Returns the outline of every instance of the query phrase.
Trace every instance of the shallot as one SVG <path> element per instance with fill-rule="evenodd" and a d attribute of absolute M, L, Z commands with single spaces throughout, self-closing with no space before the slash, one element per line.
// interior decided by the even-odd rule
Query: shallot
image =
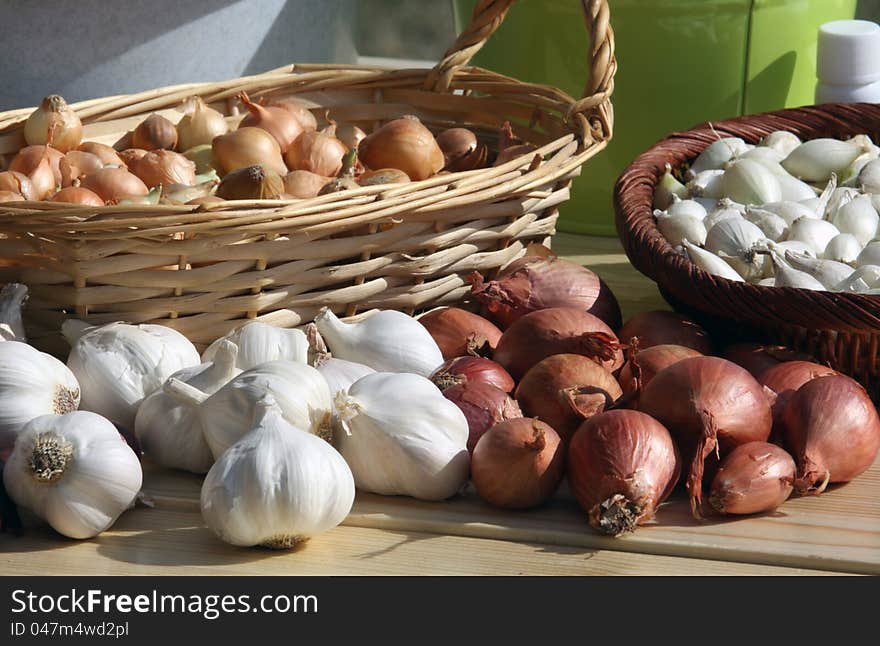
<path fill-rule="evenodd" d="M 502 333 L 493 323 L 474 313 L 455 307 L 447 307 L 431 310 L 417 319 L 425 327 L 437 343 L 445 360 L 467 355 L 478 356 L 489 356 L 497 345 Z"/>
<path fill-rule="evenodd" d="M 723 514 L 750 514 L 771 511 L 780 506 L 791 494 L 796 470 L 794 461 L 788 453 L 776 445 L 763 442 L 749 442 L 733 449 L 723 460 L 712 482 L 709 502 L 713 509 Z"/>
<path fill-rule="evenodd" d="M 434 373 L 430 375 L 430 379 L 442 390 L 456 385 L 475 382 L 486 383 L 497 387 L 506 392 L 512 392 L 515 386 L 515 382 L 508 372 L 497 362 L 482 357 L 464 356 L 445 361 Z"/>
<path fill-rule="evenodd" d="M 504 391 L 490 384 L 475 381 L 452 386 L 443 391 L 443 395 L 458 406 L 464 414 L 468 422 L 469 432 L 467 443 L 467 449 L 471 454 L 481 436 L 495 425 L 505 420 L 524 417 L 517 402 Z"/>
<path fill-rule="evenodd" d="M 632 337 L 638 337 L 640 346 L 643 349 L 658 345 L 676 345 L 691 348 L 702 354 L 710 354 L 712 350 L 712 345 L 708 334 L 704 328 L 687 316 L 671 311 L 656 310 L 638 313 L 628 320 L 620 330 L 618 336 L 623 343 L 628 343 Z"/>

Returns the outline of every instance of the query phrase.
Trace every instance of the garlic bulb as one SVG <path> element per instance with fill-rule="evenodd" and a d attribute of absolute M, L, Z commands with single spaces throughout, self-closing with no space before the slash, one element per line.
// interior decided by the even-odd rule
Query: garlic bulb
<path fill-rule="evenodd" d="M 880 160 L 871 160 L 863 167 L 859 173 L 858 180 L 860 186 L 863 192 L 873 194 L 880 193 Z"/>
<path fill-rule="evenodd" d="M 707 211 L 704 205 L 697 201 L 692 199 L 680 199 L 674 196 L 672 204 L 666 209 L 666 213 L 671 216 L 686 216 L 703 220 L 707 215 Z"/>
<path fill-rule="evenodd" d="M 672 168 L 670 164 L 666 164 L 665 171 L 658 184 L 654 194 L 653 207 L 661 210 L 666 209 L 673 203 L 675 197 L 682 199 L 686 198 L 688 194 L 687 188 L 676 179 L 672 173 Z"/>
<path fill-rule="evenodd" d="M 280 360 L 288 360 L 304 364 L 308 362 L 310 345 L 306 336 L 301 330 L 281 328 L 253 320 L 212 343 L 202 355 L 202 362 L 213 361 L 217 349 L 226 339 L 237 346 L 238 352 L 236 367 L 242 370 L 248 370 L 266 362 Z"/>
<path fill-rule="evenodd" d="M 14 450 L 3 471 L 4 486 L 15 503 L 31 510 L 46 521 L 59 533 L 72 538 L 81 539 L 93 537 L 110 527 L 122 512 L 132 505 L 142 485 L 142 472 L 139 460 L 111 422 L 96 414 L 84 411 L 75 411 L 62 415 L 43 415 L 32 420 L 23 428 L 16 441 Z"/>
<path fill-rule="evenodd" d="M 24 425 L 36 417 L 48 414 L 63 414 L 77 409 L 80 402 L 80 387 L 74 374 L 61 361 L 26 344 L 16 341 L 0 342 L 0 457 L 11 449 L 18 434 Z"/>
<path fill-rule="evenodd" d="M 255 403 L 254 417 L 247 432 L 217 460 L 206 476 L 201 491 L 201 509 L 205 524 L 225 542 L 240 546 L 260 545 L 277 549 L 292 548 L 313 536 L 337 526 L 348 516 L 354 500 L 355 486 L 351 471 L 342 456 L 328 443 L 290 424 L 272 398 L 266 398 Z"/>
<path fill-rule="evenodd" d="M 872 205 L 871 198 L 866 195 L 861 195 L 854 198 L 840 207 L 830 221 L 843 233 L 849 233 L 856 237 L 859 243 L 863 246 L 876 237 L 880 223 L 880 216 Z"/>
<path fill-rule="evenodd" d="M 469 459 L 467 449 L 468 423 L 461 410 L 444 396 L 428 378 L 412 374 L 378 373 L 363 377 L 350 387 L 348 394 L 338 393 L 335 399 L 344 433 L 338 433 L 339 450 L 350 466 L 359 489 L 386 495 L 407 495 L 426 500 L 441 500 L 456 494 L 468 481 Z"/>
<path fill-rule="evenodd" d="M 789 228 L 787 222 L 780 216 L 772 212 L 756 207 L 748 207 L 744 216 L 746 220 L 755 225 L 760 229 L 765 237 L 775 242 L 782 240 L 787 237 Z"/>
<path fill-rule="evenodd" d="M 801 241 L 809 245 L 817 257 L 821 257 L 831 239 L 841 232 L 829 221 L 807 218 L 800 218 L 792 224 L 790 228 L 789 239 Z"/>
<path fill-rule="evenodd" d="M 760 204 L 781 201 L 782 197 L 780 184 L 776 176 L 763 165 L 752 159 L 741 159 L 730 164 L 723 176 L 723 187 L 724 195 L 738 202 L 745 204 Z"/>
<path fill-rule="evenodd" d="M 729 202 L 724 199 L 719 201 L 718 207 L 707 216 L 703 221 L 703 223 L 707 231 L 711 229 L 722 221 L 730 219 L 742 219 L 742 213 L 733 206 L 728 206 Z"/>
<path fill-rule="evenodd" d="M 82 391 L 81 409 L 98 413 L 125 429 L 133 429 L 137 409 L 143 399 L 157 390 L 175 371 L 200 364 L 198 352 L 189 340 L 177 331 L 164 326 L 151 324 L 133 325 L 113 323 L 99 327 L 89 327 L 80 321 L 68 320 L 62 325 L 62 332 L 72 347 L 67 364 L 79 381 Z"/>
<path fill-rule="evenodd" d="M 663 211 L 655 210 L 654 213 L 659 231 L 672 246 L 679 245 L 685 238 L 697 244 L 704 245 L 707 231 L 700 216 L 685 213 L 673 215 Z"/>
<path fill-rule="evenodd" d="M 705 171 L 721 169 L 725 163 L 750 151 L 752 147 L 744 142 L 741 138 L 731 137 L 719 139 L 711 144 L 701 152 L 692 165 L 690 170 L 695 176 Z"/>
<path fill-rule="evenodd" d="M 825 290 L 825 286 L 815 278 L 807 273 L 793 268 L 783 259 L 772 253 L 771 258 L 774 269 L 775 287 L 792 287 L 820 291 Z"/>
<path fill-rule="evenodd" d="M 859 254 L 863 247 L 853 234 L 842 233 L 831 239 L 826 248 L 822 257 L 826 259 L 854 265 Z"/>
<path fill-rule="evenodd" d="M 797 178 L 809 182 L 823 182 L 829 180 L 832 174 L 838 175 L 848 167 L 858 156 L 864 152 L 863 146 L 858 142 L 848 141 L 826 138 L 822 138 L 805 142 L 796 148 L 783 160 L 782 165 L 788 172 Z"/>
<path fill-rule="evenodd" d="M 717 255 L 729 263 L 737 272 L 741 276 L 747 280 L 760 277 L 764 266 L 765 258 L 754 253 L 754 246 L 766 238 L 759 227 L 742 218 L 724 220 L 715 225 L 707 234 L 705 249 Z"/>
<path fill-rule="evenodd" d="M 771 147 L 784 157 L 786 157 L 796 148 L 801 145 L 801 141 L 797 136 L 790 132 L 786 131 L 774 131 L 761 140 L 758 147 Z"/>
<path fill-rule="evenodd" d="M 392 372 L 409 372 L 425 376 L 432 374 L 444 361 L 440 349 L 425 327 L 412 317 L 394 310 L 384 310 L 352 323 L 341 322 L 330 309 L 324 308 L 315 319 L 315 324 L 335 357 L 367 365 L 377 371 Z"/>
<path fill-rule="evenodd" d="M 711 274 L 737 282 L 744 282 L 743 277 L 739 274 L 725 261 L 713 253 L 691 243 L 687 240 L 683 240 L 682 243 L 687 253 L 688 258 L 699 268 Z"/>
<path fill-rule="evenodd" d="M 793 268 L 807 273 L 817 280 L 827 289 L 831 289 L 851 275 L 854 271 L 852 267 L 846 264 L 830 260 L 811 258 L 788 250 L 784 256 L 786 260 Z"/>
<path fill-rule="evenodd" d="M 240 374 L 210 396 L 193 385 L 171 378 L 162 389 L 180 404 L 197 409 L 205 439 L 215 459 L 236 442 L 250 429 L 256 404 L 268 395 L 274 398 L 286 419 L 296 427 L 329 441 L 332 437 L 331 396 L 328 384 L 317 370 L 304 364 L 281 360 L 266 363 Z"/>
<path fill-rule="evenodd" d="M 690 195 L 708 198 L 720 199 L 725 195 L 723 182 L 724 170 L 716 169 L 718 170 L 705 170 L 695 175 L 693 179 L 688 182 L 686 186 Z"/>
<path fill-rule="evenodd" d="M 27 288 L 24 284 L 10 283 L 5 285 L 0 290 L 0 341 L 8 341 L 12 340 L 26 342 L 26 336 L 22 320 L 21 309 L 23 304 L 27 297 Z"/>
<path fill-rule="evenodd" d="M 376 372 L 371 368 L 362 364 L 327 356 L 320 359 L 316 366 L 317 371 L 326 379 L 331 395 L 331 399 L 339 392 L 347 393 L 350 386 L 362 377 Z M 332 408 L 334 426 L 338 417 L 338 412 L 334 401 Z"/>
<path fill-rule="evenodd" d="M 840 186 L 834 189 L 830 194 L 824 214 L 825 219 L 831 221 L 835 219 L 842 208 L 860 195 L 857 189 Z"/>
<path fill-rule="evenodd" d="M 214 457 L 205 439 L 197 408 L 179 402 L 162 390 L 158 390 L 146 398 L 140 405 L 135 419 L 134 432 L 144 453 L 159 465 L 170 468 L 180 469 L 199 474 L 206 473 L 214 462 Z M 213 361 L 175 372 L 171 377 L 196 388 L 208 395 L 215 393 L 241 372 L 235 365 L 239 347 L 225 339 L 216 350 Z"/>

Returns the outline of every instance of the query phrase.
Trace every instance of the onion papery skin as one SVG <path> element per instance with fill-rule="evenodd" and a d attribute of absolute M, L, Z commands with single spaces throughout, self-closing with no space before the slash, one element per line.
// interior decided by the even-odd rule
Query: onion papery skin
<path fill-rule="evenodd" d="M 148 187 L 136 176 L 128 171 L 121 168 L 106 167 L 82 178 L 81 185 L 95 193 L 106 202 L 112 202 L 135 196 L 146 196 L 149 192 Z"/>
<path fill-rule="evenodd" d="M 515 380 L 520 378 L 535 364 L 551 355 L 569 353 L 578 354 L 592 358 L 610 371 L 615 371 L 623 365 L 623 355 L 617 338 L 611 329 L 600 319 L 578 308 L 559 308 L 544 309 L 524 315 L 504 331 L 492 358 L 502 365 Z"/>
<path fill-rule="evenodd" d="M 724 458 L 712 482 L 709 500 L 712 508 L 721 514 L 752 514 L 773 511 L 788 499 L 792 491 L 796 472 L 796 465 L 791 456 L 782 448 L 773 444 L 762 442 L 751 442 L 735 448 Z"/>
<path fill-rule="evenodd" d="M 513 392 L 516 383 L 506 370 L 496 362 L 482 357 L 464 356 L 447 360 L 429 377 L 441 391 L 453 386 L 473 382 L 487 383 L 499 388 L 508 393 Z"/>
<path fill-rule="evenodd" d="M 374 170 L 386 168 L 398 169 L 406 173 L 412 181 L 425 180 L 441 170 L 445 163 L 443 153 L 432 133 L 415 117 L 407 115 L 403 117 L 390 121 L 365 137 L 360 143 L 358 149 L 359 159 L 370 169 Z"/>
<path fill-rule="evenodd" d="M 705 460 L 715 452 L 722 458 L 736 446 L 754 441 L 766 442 L 771 433 L 772 419 L 770 405 L 762 387 L 745 369 L 724 359 L 704 356 L 681 360 L 659 372 L 642 391 L 639 400 L 639 409 L 655 418 L 667 428 L 677 443 L 689 468 L 686 481 L 693 515 L 699 519 L 702 515 L 702 491 Z"/>
<path fill-rule="evenodd" d="M 502 333 L 493 323 L 474 313 L 455 307 L 445 307 L 428 312 L 417 319 L 426 328 L 437 343 L 445 360 L 463 356 L 489 356 L 496 347 Z"/>
<path fill-rule="evenodd" d="M 282 153 L 286 152 L 291 145 L 305 130 L 297 115 L 292 111 L 282 106 L 262 105 L 250 101 L 248 96 L 245 92 L 241 92 L 239 98 L 249 112 L 241 122 L 239 127 L 255 127 L 264 129 L 272 135 L 278 143 Z"/>
<path fill-rule="evenodd" d="M 572 307 L 581 308 L 603 320 L 613 331 L 621 327 L 621 311 L 616 298 L 608 287 L 594 272 L 576 263 L 552 257 L 525 256 L 514 261 L 502 270 L 495 280 L 484 282 L 480 274 L 471 274 L 472 292 L 475 299 L 484 305 L 490 317 L 502 328 L 506 328 L 523 315 L 542 309 L 557 307 Z"/>
<path fill-rule="evenodd" d="M 49 201 L 77 204 L 92 206 L 103 206 L 104 202 L 97 194 L 90 190 L 83 187 L 74 187 L 72 186 L 63 188 L 49 198 Z"/>
<path fill-rule="evenodd" d="M 637 526 L 653 519 L 657 508 L 670 494 L 678 480 L 680 471 L 679 455 L 670 433 L 661 423 L 644 413 L 630 410 L 613 410 L 601 413 L 585 421 L 573 436 L 567 452 L 567 473 L 572 492 L 580 505 L 587 513 L 590 525 L 601 533 L 615 536 L 634 531 Z"/>
<path fill-rule="evenodd" d="M 620 385 L 624 394 L 635 393 L 639 388 L 639 381 L 642 388 L 648 384 L 658 372 L 684 359 L 703 356 L 699 351 L 683 346 L 667 344 L 662 344 L 638 350 L 636 354 L 636 365 L 634 365 L 631 356 L 622 368 L 618 377 Z"/>
<path fill-rule="evenodd" d="M 54 180 L 56 185 L 60 185 L 62 179 L 59 165 L 60 161 L 64 156 L 64 153 L 48 145 L 34 145 L 24 147 L 13 157 L 8 166 L 8 170 L 16 171 L 29 176 L 37 169 L 44 157 L 48 157 Z"/>
<path fill-rule="evenodd" d="M 643 349 L 657 345 L 678 345 L 691 348 L 705 355 L 711 354 L 713 350 L 711 340 L 705 329 L 687 316 L 675 312 L 660 310 L 638 313 L 625 322 L 619 333 L 619 337 L 622 343 L 629 343 L 632 337 L 638 337 L 640 346 Z"/>
<path fill-rule="evenodd" d="M 800 494 L 819 494 L 830 483 L 848 482 L 862 473 L 872 465 L 880 448 L 880 422 L 877 412 L 866 391 L 856 382 L 843 374 L 814 378 L 802 386 L 789 398 L 782 416 L 782 428 L 786 445 L 794 457 L 798 468 L 795 489 Z"/>
<path fill-rule="evenodd" d="M 565 466 L 565 452 L 560 438 L 550 426 L 541 421 L 527 418 L 518 418 L 502 422 L 493 427 L 480 438 L 473 452 L 471 466 L 473 482 L 479 496 L 496 507 L 511 509 L 524 509 L 538 506 L 551 497 L 558 487 L 563 475 Z"/>
<path fill-rule="evenodd" d="M 816 363 L 804 361 L 787 361 L 779 364 L 763 371 L 758 381 L 773 392 L 771 408 L 773 416 L 774 429 L 780 426 L 782 415 L 788 400 L 799 388 L 809 381 L 818 377 L 840 374 L 828 366 Z"/>
<path fill-rule="evenodd" d="M 589 358 L 573 354 L 558 354 L 546 358 L 529 369 L 518 384 L 515 395 L 526 415 L 546 421 L 559 435 L 567 443 L 584 420 L 606 409 L 623 394 L 617 381 L 610 372 Z"/>
<path fill-rule="evenodd" d="M 484 433 L 497 424 L 508 419 L 521 418 L 523 414 L 517 402 L 501 389 L 490 384 L 479 382 L 469 382 L 449 387 L 443 391 L 443 395 L 458 406 L 462 411 L 467 419 L 469 428 L 469 435 L 467 443 L 467 450 L 472 454 L 477 442 Z"/>

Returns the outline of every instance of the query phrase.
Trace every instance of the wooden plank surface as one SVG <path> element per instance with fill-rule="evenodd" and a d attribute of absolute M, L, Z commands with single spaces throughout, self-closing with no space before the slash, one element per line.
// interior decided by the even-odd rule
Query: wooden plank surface
<path fill-rule="evenodd" d="M 0 536 L 0 573 L 23 572 L 37 573 L 48 567 L 56 572 L 171 573 L 177 572 L 256 573 L 297 573 L 352 574 L 458 573 L 541 574 L 799 573 L 798 569 L 880 574 L 880 463 L 854 482 L 817 497 L 789 500 L 775 515 L 694 522 L 681 495 L 660 509 L 656 524 L 641 528 L 631 536 L 613 539 L 597 535 L 587 525 L 575 502 L 564 489 L 543 509 L 515 513 L 493 509 L 469 493 L 441 503 L 428 503 L 406 498 L 359 494 L 347 523 L 293 554 L 280 555 L 260 550 L 237 550 L 221 544 L 202 526 L 198 512 L 199 477 L 145 466 L 145 492 L 155 499 L 156 509 L 139 509 L 126 513 L 112 531 L 88 542 L 65 541 L 47 530 L 18 541 Z M 554 251 L 598 271 L 618 297 L 625 318 L 645 309 L 668 309 L 654 285 L 631 267 L 615 239 L 558 234 L 554 239 Z M 37 563 L 30 551 L 42 552 Z"/>

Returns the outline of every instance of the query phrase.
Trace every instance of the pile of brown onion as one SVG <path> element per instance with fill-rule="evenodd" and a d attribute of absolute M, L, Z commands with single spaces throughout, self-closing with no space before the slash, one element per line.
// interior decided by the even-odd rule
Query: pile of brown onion
<path fill-rule="evenodd" d="M 351 123 L 336 123 L 325 113 L 327 124 L 320 124 L 307 104 L 294 98 L 255 100 L 243 91 L 237 97 L 245 117 L 227 117 L 195 95 L 182 102 L 179 119 L 171 112 L 150 114 L 112 146 L 83 140 L 83 126 L 76 112 L 58 95 L 47 96 L 28 118 L 23 128 L 26 146 L 9 159 L 0 159 L 0 187 L 0 202 L 48 200 L 92 207 L 107 204 L 205 204 L 233 200 L 299 200 L 347 189 L 424 180 L 442 172 L 471 171 L 530 152 L 516 142 L 509 124 L 503 126 L 496 154 L 469 129 L 454 127 L 434 133 L 415 116 L 408 115 L 385 122 L 370 133 Z"/>

